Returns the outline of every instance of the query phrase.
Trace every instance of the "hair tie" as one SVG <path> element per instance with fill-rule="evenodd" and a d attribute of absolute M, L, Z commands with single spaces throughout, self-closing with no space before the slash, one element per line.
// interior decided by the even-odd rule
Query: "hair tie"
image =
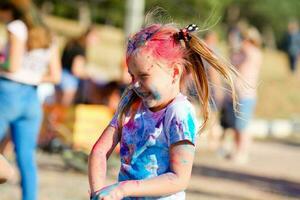
<path fill-rule="evenodd" d="M 198 26 L 195 24 L 191 24 L 186 27 L 182 29 L 181 28 L 177 35 L 177 39 L 180 40 L 184 40 L 186 42 L 190 41 L 191 37 L 189 34 L 190 33 L 198 30 Z"/>

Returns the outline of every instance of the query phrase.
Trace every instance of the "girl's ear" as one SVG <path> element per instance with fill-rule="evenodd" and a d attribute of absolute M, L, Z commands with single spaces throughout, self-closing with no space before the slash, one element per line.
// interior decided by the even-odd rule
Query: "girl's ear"
<path fill-rule="evenodd" d="M 176 80 L 180 80 L 180 77 L 182 73 L 182 67 L 179 63 L 175 63 L 173 66 L 172 72 L 173 82 L 178 81 Z"/>

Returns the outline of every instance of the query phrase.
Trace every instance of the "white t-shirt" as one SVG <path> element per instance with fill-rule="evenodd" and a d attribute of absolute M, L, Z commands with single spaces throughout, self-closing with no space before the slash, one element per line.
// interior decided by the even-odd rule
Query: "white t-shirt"
<path fill-rule="evenodd" d="M 13 73 L 7 72 L 0 72 L 0 76 L 22 83 L 32 85 L 36 85 L 40 84 L 42 78 L 45 73 L 47 73 L 49 63 L 51 55 L 51 48 L 44 49 L 35 49 L 30 51 L 26 51 L 23 56 L 21 63 L 21 67 L 17 71 Z M 25 46 L 28 39 L 28 30 L 25 24 L 20 20 L 15 20 L 7 24 L 7 28 L 10 33 L 14 35 L 19 39 L 24 42 Z"/>

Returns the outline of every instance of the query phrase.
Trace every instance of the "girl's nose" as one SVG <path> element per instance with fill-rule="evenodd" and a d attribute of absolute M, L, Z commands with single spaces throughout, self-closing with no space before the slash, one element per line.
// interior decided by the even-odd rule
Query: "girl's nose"
<path fill-rule="evenodd" d="M 130 88 L 135 89 L 137 89 L 141 87 L 141 83 L 140 85 L 139 81 L 135 80 L 136 81 L 132 81 L 130 85 Z"/>

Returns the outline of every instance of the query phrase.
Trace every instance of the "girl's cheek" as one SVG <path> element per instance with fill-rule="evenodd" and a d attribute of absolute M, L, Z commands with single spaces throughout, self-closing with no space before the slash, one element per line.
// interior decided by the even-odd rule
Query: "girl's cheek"
<path fill-rule="evenodd" d="M 160 100 L 161 99 L 161 95 L 157 88 L 155 86 L 151 86 L 150 89 L 153 96 L 155 100 Z"/>

